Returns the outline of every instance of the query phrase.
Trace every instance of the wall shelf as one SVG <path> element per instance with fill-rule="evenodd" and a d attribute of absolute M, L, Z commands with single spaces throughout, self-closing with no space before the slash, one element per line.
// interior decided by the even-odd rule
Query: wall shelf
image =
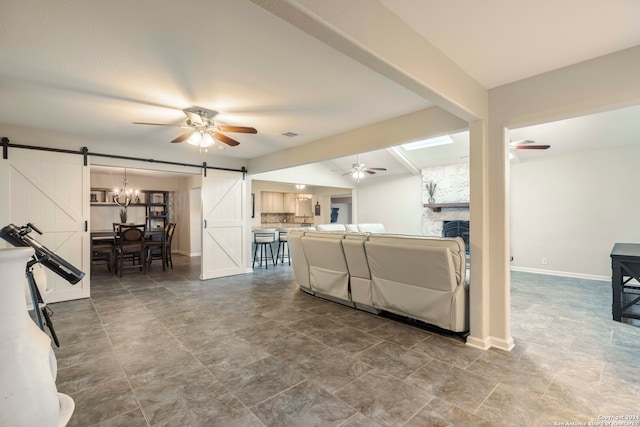
<path fill-rule="evenodd" d="M 454 203 L 427 203 L 423 205 L 423 207 L 430 208 L 434 212 L 440 212 L 442 208 L 446 209 L 463 208 L 469 208 L 469 202 L 458 202 Z"/>
<path fill-rule="evenodd" d="M 152 229 L 165 228 L 169 219 L 169 192 L 161 190 L 146 190 L 144 191 L 147 203 L 146 206 L 146 212 L 147 228 L 151 230 Z"/>
<path fill-rule="evenodd" d="M 169 200 L 169 191 L 161 190 L 141 190 L 139 193 L 139 202 L 130 204 L 129 208 L 139 206 L 145 208 L 146 225 L 148 229 L 160 229 L 166 227 L 170 217 L 169 210 L 170 201 Z M 113 200 L 114 193 L 112 189 L 104 188 L 91 188 L 90 193 L 90 206 L 120 207 Z"/>

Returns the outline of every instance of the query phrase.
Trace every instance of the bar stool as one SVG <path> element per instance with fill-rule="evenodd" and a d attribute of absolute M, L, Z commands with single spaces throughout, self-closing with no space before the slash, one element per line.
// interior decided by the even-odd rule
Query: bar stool
<path fill-rule="evenodd" d="M 289 248 L 288 241 L 288 232 L 292 230 L 292 228 L 278 228 L 278 238 L 279 242 L 276 257 L 276 262 L 280 258 L 281 262 L 284 262 L 285 250 L 286 249 L 287 256 L 289 265 L 291 265 L 291 261 Z M 282 249 L 282 254 L 281 252 Z"/>
<path fill-rule="evenodd" d="M 255 267 L 256 260 L 259 260 L 259 265 L 261 268 L 263 260 L 265 261 L 265 268 L 268 268 L 267 248 L 271 255 L 272 264 L 275 266 L 277 263 L 274 257 L 271 245 L 276 242 L 275 237 L 277 232 L 275 228 L 270 228 L 266 229 L 256 229 L 253 231 L 254 239 L 253 241 L 255 245 L 253 261 L 252 267 Z M 258 258 L 258 250 L 260 250 L 260 255 Z"/>

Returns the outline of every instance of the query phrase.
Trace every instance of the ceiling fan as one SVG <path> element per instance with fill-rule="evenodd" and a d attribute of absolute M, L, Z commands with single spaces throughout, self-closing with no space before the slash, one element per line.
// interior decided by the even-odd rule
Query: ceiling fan
<path fill-rule="evenodd" d="M 199 107 L 191 107 L 182 110 L 187 118 L 185 123 L 177 125 L 171 124 L 136 122 L 131 122 L 134 124 L 168 126 L 175 126 L 188 130 L 171 141 L 171 143 L 180 143 L 185 141 L 202 149 L 214 145 L 216 140 L 220 141 L 229 146 L 236 146 L 241 143 L 221 133 L 222 132 L 233 132 L 255 134 L 257 133 L 256 129 L 252 127 L 220 125 L 215 123 L 214 118 L 218 112 Z M 218 145 L 219 149 L 224 149 L 224 146 Z"/>
<path fill-rule="evenodd" d="M 372 175 L 376 173 L 376 171 L 386 171 L 386 168 L 378 168 L 368 167 L 363 163 L 359 159 L 359 155 L 357 155 L 356 162 L 352 164 L 352 168 L 342 174 L 343 176 L 347 175 L 351 175 L 358 182 L 367 175 Z"/>
<path fill-rule="evenodd" d="M 545 145 L 535 144 L 535 140 L 528 140 L 524 139 L 526 140 L 522 140 L 514 141 L 510 142 L 509 145 L 511 149 L 535 149 L 542 150 L 549 149 L 551 145 Z"/>

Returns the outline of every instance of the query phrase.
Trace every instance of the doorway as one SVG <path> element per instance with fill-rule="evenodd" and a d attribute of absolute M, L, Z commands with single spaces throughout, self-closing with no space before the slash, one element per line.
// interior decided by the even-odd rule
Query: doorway
<path fill-rule="evenodd" d="M 200 231 L 201 200 L 199 179 L 200 175 L 196 169 L 193 174 L 168 170 L 144 169 L 126 164 L 126 174 L 129 187 L 142 193 L 153 191 L 168 192 L 168 200 L 166 208 L 157 206 L 152 209 L 162 210 L 161 214 L 166 215 L 166 222 L 176 222 L 176 229 L 172 243 L 172 253 L 193 257 L 199 268 L 201 249 L 200 241 L 197 236 Z M 125 166 L 101 165 L 92 164 L 90 170 L 90 185 L 92 189 L 104 189 L 105 198 L 97 198 L 98 202 L 92 202 L 90 208 L 90 220 L 89 227 L 92 231 L 112 229 L 112 222 L 120 222 L 119 217 L 120 208 L 111 201 L 112 193 L 115 188 L 123 186 Z M 151 209 L 143 196 L 137 203 L 131 205 L 127 208 L 128 214 L 126 222 L 145 223 L 147 214 L 146 210 Z M 192 236 L 192 230 L 196 232 L 196 238 Z M 192 224 L 196 225 L 194 230 Z"/>
<path fill-rule="evenodd" d="M 190 233 L 190 256 L 201 256 L 202 231 L 201 227 L 202 221 L 202 212 L 201 189 L 200 187 L 196 188 L 191 188 L 189 191 L 189 203 L 190 225 L 189 229 Z"/>

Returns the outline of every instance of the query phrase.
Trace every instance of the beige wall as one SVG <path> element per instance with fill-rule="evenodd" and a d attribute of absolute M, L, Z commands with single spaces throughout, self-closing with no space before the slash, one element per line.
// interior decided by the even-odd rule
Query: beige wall
<path fill-rule="evenodd" d="M 508 209 L 510 205 L 509 168 L 505 129 L 512 127 L 542 123 L 640 103 L 640 79 L 636 76 L 640 66 L 640 46 L 496 88 L 489 91 L 490 118 L 488 133 L 490 143 L 486 167 L 491 207 L 488 233 L 492 241 L 490 259 L 488 264 L 491 306 L 488 329 L 492 331 L 504 330 L 507 334 L 488 336 L 490 344 L 502 347 L 510 337 L 510 305 L 508 260 L 510 256 L 509 239 L 510 220 Z M 472 167 L 472 207 L 474 195 L 474 176 Z M 474 150 L 472 142 L 471 158 L 473 167 Z"/>
<path fill-rule="evenodd" d="M 201 212 L 191 212 L 190 207 L 190 190 L 196 188 L 201 188 L 202 184 L 202 178 L 200 174 L 187 177 L 183 177 L 178 180 L 178 189 L 176 193 L 176 215 L 180 217 L 181 221 L 177 224 L 174 239 L 174 249 L 179 253 L 188 256 L 194 252 L 191 247 L 191 215 L 201 216 Z"/>

